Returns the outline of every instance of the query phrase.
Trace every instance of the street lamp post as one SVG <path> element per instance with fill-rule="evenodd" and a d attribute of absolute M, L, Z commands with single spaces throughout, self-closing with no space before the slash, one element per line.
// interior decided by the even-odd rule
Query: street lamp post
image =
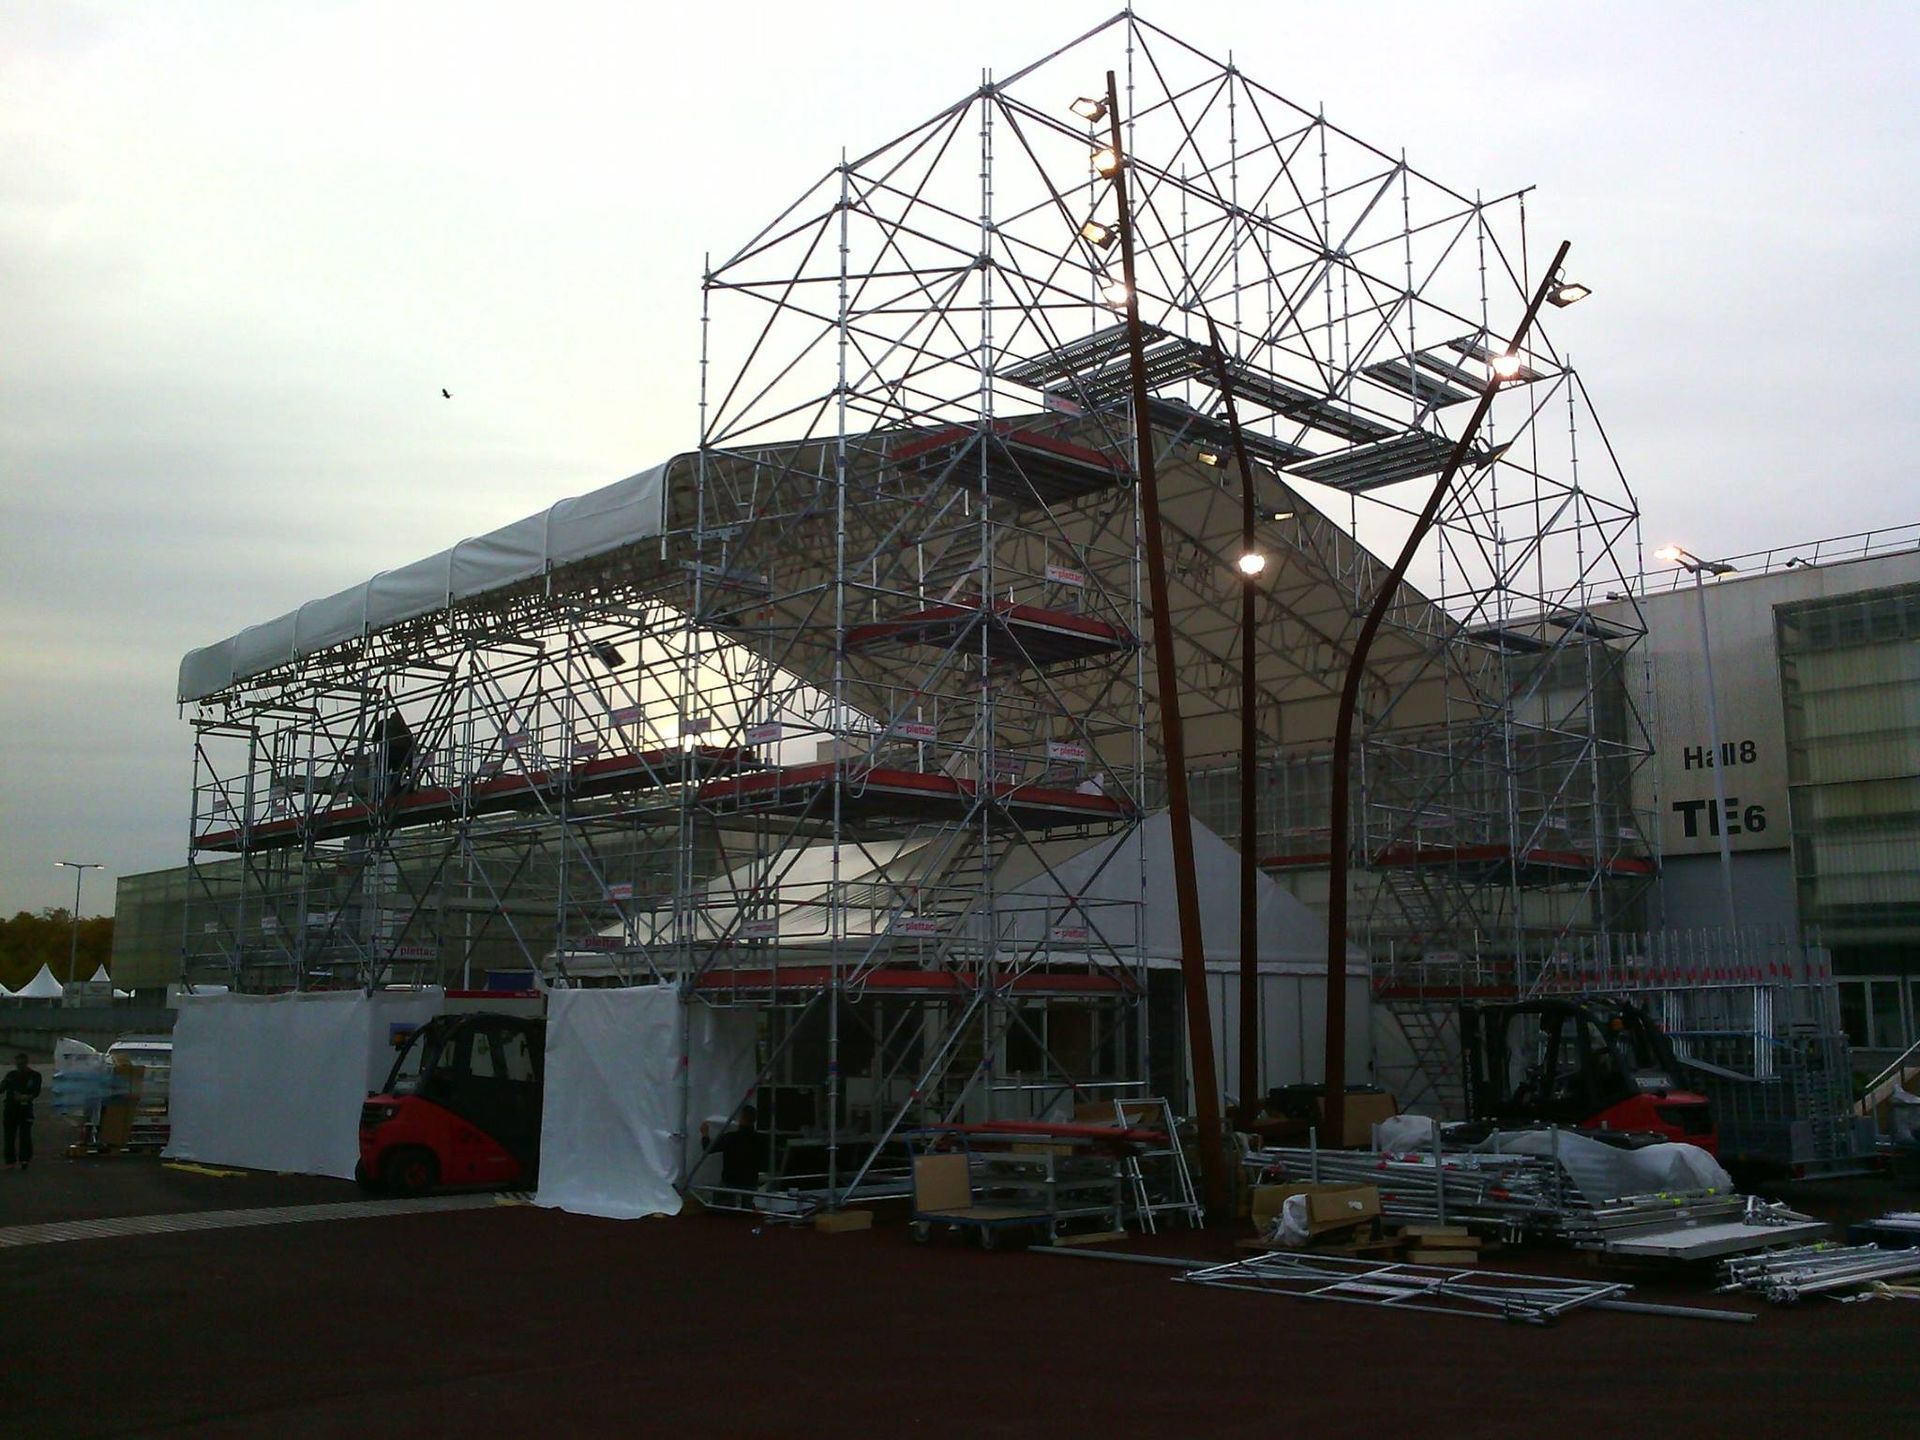
<path fill-rule="evenodd" d="M 1107 120 L 1111 143 L 1093 153 L 1092 166 L 1097 174 L 1113 182 L 1122 264 L 1122 278 L 1103 287 L 1103 300 L 1124 312 L 1134 416 L 1140 516 L 1152 615 L 1153 646 L 1166 781 L 1189 1056 L 1192 1073 L 1204 1196 L 1209 1214 L 1224 1215 L 1232 1204 L 1210 1021 L 1179 692 L 1154 460 L 1154 445 L 1145 375 L 1144 338 L 1139 312 L 1134 237 L 1115 73 L 1108 71 L 1104 101 L 1092 96 L 1075 103 L 1075 112 L 1092 123 Z"/>
<path fill-rule="evenodd" d="M 72 927 L 67 984 L 70 990 L 76 979 L 78 936 L 80 917 L 81 892 L 85 871 L 104 868 L 101 864 L 90 862 L 75 862 L 62 860 L 55 862 L 56 868 L 70 868 L 74 870 L 76 883 L 75 899 L 71 919 Z"/>
<path fill-rule="evenodd" d="M 1676 544 L 1655 551 L 1656 557 L 1677 564 L 1689 572 L 1693 579 L 1702 641 L 1702 667 L 1705 686 L 1711 773 L 1713 778 L 1715 810 L 1713 828 L 1717 836 L 1721 862 L 1721 879 L 1727 928 L 1731 932 L 1736 926 L 1736 917 L 1724 770 L 1724 761 L 1717 715 L 1716 689 L 1711 654 L 1709 628 L 1703 581 L 1707 574 L 1718 576 L 1733 572 L 1736 567 L 1726 562 L 1702 560 Z"/>
<path fill-rule="evenodd" d="M 1324 1122 L 1336 1145 L 1344 1139 L 1347 914 L 1348 910 L 1351 747 L 1358 697 L 1371 647 L 1418 547 L 1435 522 L 1457 472 L 1469 456 L 1476 435 L 1502 385 L 1520 374 L 1519 352 L 1543 303 L 1566 306 L 1586 297 L 1586 288 L 1566 281 L 1561 271 L 1571 243 L 1563 241 L 1505 351 L 1493 357 L 1489 378 L 1401 552 L 1375 596 L 1350 655 L 1337 711 L 1331 765 L 1329 889 L 1324 1055 L 1325 1061 Z"/>
<path fill-rule="evenodd" d="M 1218 329 L 1209 314 L 1206 318 L 1216 378 L 1241 479 L 1242 547 L 1236 563 L 1241 576 L 1240 656 L 1241 660 L 1240 726 L 1240 874 L 1237 1092 L 1244 1117 L 1251 1118 L 1255 1110 L 1258 1085 L 1259 1005 L 1257 971 L 1258 930 L 1256 880 L 1258 828 L 1257 824 L 1256 719 L 1257 688 L 1256 615 L 1259 587 L 1267 560 L 1256 548 L 1254 479 L 1239 422 L 1226 355 Z"/>

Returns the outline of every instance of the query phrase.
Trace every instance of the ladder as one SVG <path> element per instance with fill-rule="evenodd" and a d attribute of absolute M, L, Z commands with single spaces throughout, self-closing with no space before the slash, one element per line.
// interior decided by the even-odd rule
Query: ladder
<path fill-rule="evenodd" d="M 1457 1009 L 1429 999 L 1410 1000 L 1378 1000 L 1378 1005 L 1394 1018 L 1411 1055 L 1410 1063 L 1382 1063 L 1379 1067 L 1381 1078 L 1406 1112 L 1419 1113 L 1430 1108 L 1437 1118 L 1462 1117 L 1466 1107 L 1465 1079 L 1462 1069 Z"/>
<path fill-rule="evenodd" d="M 1121 1164 L 1121 1177 L 1135 1215 L 1144 1233 L 1158 1233 L 1157 1215 L 1183 1215 L 1191 1227 L 1201 1227 L 1205 1217 L 1177 1131 L 1169 1102 L 1163 1096 L 1136 1100 L 1114 1099 L 1114 1123 L 1121 1128 L 1153 1129 L 1156 1123 L 1166 1137 L 1164 1147 L 1129 1149 Z"/>

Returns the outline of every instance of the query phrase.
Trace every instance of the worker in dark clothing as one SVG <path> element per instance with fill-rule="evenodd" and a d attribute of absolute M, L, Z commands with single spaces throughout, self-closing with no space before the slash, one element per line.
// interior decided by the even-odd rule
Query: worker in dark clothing
<path fill-rule="evenodd" d="M 767 1167 L 769 1150 L 767 1137 L 757 1129 L 757 1109 L 751 1105 L 741 1107 L 737 1126 L 716 1136 L 710 1136 L 711 1125 L 707 1122 L 702 1123 L 701 1134 L 706 1150 L 721 1155 L 721 1185 L 727 1189 L 754 1190 L 759 1187 L 761 1174 Z"/>
<path fill-rule="evenodd" d="M 376 737 L 381 761 L 384 765 L 384 794 L 389 799 L 397 799 L 412 788 L 416 741 L 405 718 L 397 709 L 389 713 L 379 724 Z"/>
<path fill-rule="evenodd" d="M 17 1053 L 14 1068 L 0 1078 L 0 1122 L 4 1129 L 4 1162 L 7 1168 L 27 1169 L 33 1154 L 32 1131 L 34 1102 L 42 1089 L 42 1076 L 30 1067 L 26 1053 Z"/>

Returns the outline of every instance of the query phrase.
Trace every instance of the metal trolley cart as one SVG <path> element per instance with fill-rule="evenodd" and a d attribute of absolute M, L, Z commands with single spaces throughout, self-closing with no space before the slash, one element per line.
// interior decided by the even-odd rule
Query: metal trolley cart
<path fill-rule="evenodd" d="M 1123 1177 L 1120 1157 L 1086 1142 L 1044 1137 L 1029 1140 L 1012 1133 L 983 1137 L 955 1127 L 916 1132 L 907 1138 L 913 1153 L 914 1201 L 911 1232 L 916 1242 L 927 1243 L 940 1228 L 977 1234 L 983 1249 L 997 1249 L 1008 1236 L 1059 1238 L 1063 1226 L 1089 1221 L 1114 1232 L 1122 1229 Z"/>

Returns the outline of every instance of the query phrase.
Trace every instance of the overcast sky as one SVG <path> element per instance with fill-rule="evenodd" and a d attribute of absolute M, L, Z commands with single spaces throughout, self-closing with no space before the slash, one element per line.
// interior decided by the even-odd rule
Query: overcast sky
<path fill-rule="evenodd" d="M 1113 11 L 1113 3 L 541 4 L 10 3 L 0 8 L 0 792 L 0 911 L 71 902 L 71 878 L 53 859 L 99 860 L 84 909 L 107 909 L 115 876 L 184 862 L 190 733 L 172 703 L 180 653 L 692 445 L 702 252 L 738 245 L 850 148 L 886 141 L 975 86 L 982 68 L 1011 72 Z M 1554 333 L 1582 372 L 1645 511 L 1647 537 L 1721 555 L 1920 519 L 1916 496 L 1916 74 L 1920 5 L 1895 4 L 1182 3 L 1141 12 L 1256 77 L 1457 188 L 1494 194 L 1535 182 L 1534 235 L 1574 240 L 1574 269 L 1597 295 Z"/>

